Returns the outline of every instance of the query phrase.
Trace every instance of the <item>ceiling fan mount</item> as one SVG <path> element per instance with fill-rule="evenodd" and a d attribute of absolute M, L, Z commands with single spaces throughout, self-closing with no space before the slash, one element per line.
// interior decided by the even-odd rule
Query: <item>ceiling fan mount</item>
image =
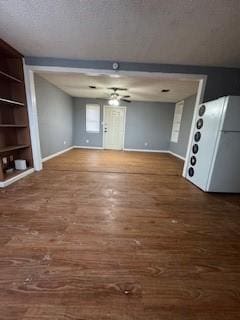
<path fill-rule="evenodd" d="M 131 95 L 121 95 L 117 92 L 122 91 L 126 91 L 129 89 L 125 88 L 114 87 L 110 87 L 106 89 L 113 91 L 109 94 L 108 92 L 109 100 L 109 104 L 114 105 L 119 105 L 120 100 L 129 103 L 131 103 L 131 100 L 129 100 L 130 96 Z M 99 89 L 96 86 L 92 85 L 90 85 L 89 88 L 92 89 Z"/>
<path fill-rule="evenodd" d="M 125 88 L 111 87 L 106 89 L 111 90 L 114 92 L 110 93 L 110 98 L 109 102 L 114 100 L 117 101 L 119 102 L 114 104 L 118 105 L 120 100 L 125 102 L 129 103 L 132 101 L 127 98 L 130 98 L 130 95 L 121 95 L 117 92 L 120 91 L 126 91 L 129 89 Z"/>

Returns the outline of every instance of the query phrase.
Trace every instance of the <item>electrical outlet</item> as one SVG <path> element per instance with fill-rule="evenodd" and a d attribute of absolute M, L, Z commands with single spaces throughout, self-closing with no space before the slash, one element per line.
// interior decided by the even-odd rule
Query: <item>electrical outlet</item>
<path fill-rule="evenodd" d="M 66 145 L 66 141 L 64 141 L 64 145 Z"/>
<path fill-rule="evenodd" d="M 148 146 L 148 142 L 146 142 L 145 141 L 144 146 Z"/>
<path fill-rule="evenodd" d="M 88 144 L 89 143 L 89 139 L 86 139 L 86 143 Z"/>

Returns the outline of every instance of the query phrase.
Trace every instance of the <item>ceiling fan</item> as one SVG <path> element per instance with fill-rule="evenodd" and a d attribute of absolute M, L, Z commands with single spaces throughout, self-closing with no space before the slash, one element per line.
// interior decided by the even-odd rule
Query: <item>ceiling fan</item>
<path fill-rule="evenodd" d="M 109 104 L 115 106 L 119 106 L 120 102 L 120 100 L 125 102 L 129 103 L 132 101 L 127 98 L 130 98 L 130 95 L 121 95 L 116 91 L 126 91 L 129 89 L 125 88 L 112 87 L 108 88 L 107 89 L 114 91 L 110 93 Z"/>

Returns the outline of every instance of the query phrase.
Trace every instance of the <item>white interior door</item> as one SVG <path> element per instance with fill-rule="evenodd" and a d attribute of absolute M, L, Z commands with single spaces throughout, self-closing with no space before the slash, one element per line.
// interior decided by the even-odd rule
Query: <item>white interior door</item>
<path fill-rule="evenodd" d="M 120 107 L 104 106 L 103 130 L 103 134 L 104 148 L 107 149 L 111 149 L 120 150 L 124 148 L 124 143 L 125 125 L 126 107 Z"/>

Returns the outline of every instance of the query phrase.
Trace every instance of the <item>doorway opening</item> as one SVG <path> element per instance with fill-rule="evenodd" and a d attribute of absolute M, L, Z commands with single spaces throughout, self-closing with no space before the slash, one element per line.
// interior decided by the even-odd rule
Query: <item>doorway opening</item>
<path fill-rule="evenodd" d="M 95 98 L 93 104 L 97 98 L 101 111 L 100 120 L 100 128 L 98 134 L 94 133 L 88 133 L 84 130 L 85 126 L 84 113 L 79 112 L 78 116 L 74 117 L 74 121 L 82 121 L 82 128 L 74 129 L 75 134 L 82 139 L 78 144 L 74 143 L 73 147 L 101 149 L 105 148 L 110 149 L 132 151 L 155 152 L 166 152 L 174 154 L 169 148 L 173 121 L 175 103 L 181 101 L 185 96 L 180 95 L 181 91 L 188 82 L 194 83 L 195 89 L 189 93 L 194 95 L 192 113 L 189 123 L 188 136 L 185 140 L 186 152 L 186 159 L 190 150 L 189 136 L 193 130 L 193 125 L 196 114 L 197 107 L 202 101 L 207 77 L 205 75 L 183 74 L 174 74 L 146 72 L 128 71 L 95 70 L 75 68 L 59 67 L 29 66 L 25 65 L 25 75 L 27 91 L 31 136 L 35 170 L 42 170 L 42 159 L 36 96 L 35 75 L 43 77 L 55 85 L 61 88 L 58 81 L 54 82 L 53 78 L 63 79 L 63 77 L 70 77 L 74 82 L 68 80 L 66 92 L 70 93 L 76 101 L 77 97 L 76 93 L 79 79 L 91 78 L 104 83 L 106 88 L 113 86 L 113 81 L 119 88 L 119 84 L 122 81 L 128 82 L 128 93 L 133 100 L 132 103 L 126 105 L 122 102 L 119 107 L 107 106 L 108 102 L 107 96 L 100 96 L 104 93 L 100 89 L 95 91 L 101 95 Z M 172 104 L 169 110 L 162 105 L 158 110 L 155 105 L 159 100 L 151 100 L 159 90 L 159 81 L 170 84 L 175 84 L 179 94 L 171 101 L 166 101 L 166 103 Z M 167 97 L 169 89 L 165 86 L 159 91 Z M 157 132 L 156 129 L 160 127 L 168 133 Z M 99 85 L 89 85 L 87 86 L 93 90 Z M 186 163 L 183 170 L 183 176 L 186 176 Z M 174 90 L 170 90 L 170 95 L 173 99 Z M 141 87 L 142 82 L 145 82 L 144 91 Z M 86 95 L 82 100 L 86 102 Z M 157 109 L 156 113 L 151 111 Z M 145 105 L 148 100 L 148 106 Z"/>

